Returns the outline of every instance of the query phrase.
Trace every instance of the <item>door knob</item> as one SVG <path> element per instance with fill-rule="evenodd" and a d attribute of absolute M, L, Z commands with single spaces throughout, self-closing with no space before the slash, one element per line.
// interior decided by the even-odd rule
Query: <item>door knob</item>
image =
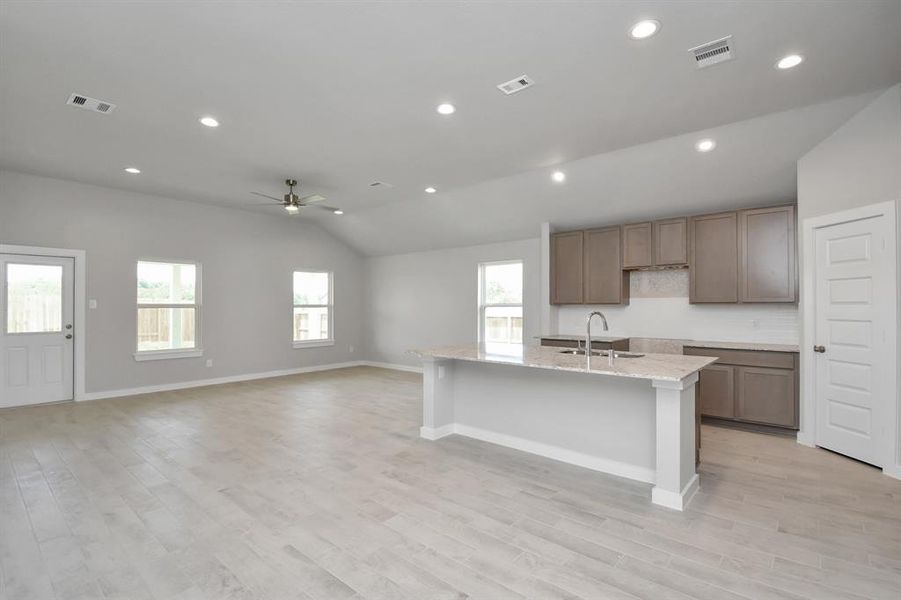
<path fill-rule="evenodd" d="M 73 335 L 71 334 L 66 334 L 65 338 L 68 339 L 72 339 L 73 337 Z"/>
<path fill-rule="evenodd" d="M 67 324 L 65 327 L 65 329 L 70 330 L 73 328 L 72 324 Z"/>
<path fill-rule="evenodd" d="M 820 353 L 825 353 L 825 346 L 819 345 L 815 345 L 813 349 L 814 349 L 815 352 Z"/>

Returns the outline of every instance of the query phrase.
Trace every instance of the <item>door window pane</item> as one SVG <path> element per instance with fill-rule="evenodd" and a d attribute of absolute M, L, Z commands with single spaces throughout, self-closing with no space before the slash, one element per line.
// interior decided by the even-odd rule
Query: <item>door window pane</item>
<path fill-rule="evenodd" d="M 138 323 L 137 327 L 138 341 L 138 351 L 147 351 L 177 349 L 191 349 L 196 347 L 195 337 L 195 322 L 196 312 L 194 308 L 138 308 Z"/>
<path fill-rule="evenodd" d="M 190 264 L 159 263 L 149 262 L 138 262 L 137 271 L 137 296 L 138 304 L 195 304 L 196 265 Z"/>
<path fill-rule="evenodd" d="M 62 286 L 63 268 L 59 265 L 8 264 L 6 276 L 7 292 L 7 332 L 12 334 L 21 333 L 45 333 L 62 331 Z"/>

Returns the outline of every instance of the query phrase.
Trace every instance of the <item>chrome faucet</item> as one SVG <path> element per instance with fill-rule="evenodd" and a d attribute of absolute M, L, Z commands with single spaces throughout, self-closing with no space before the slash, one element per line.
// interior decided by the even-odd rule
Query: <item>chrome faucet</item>
<path fill-rule="evenodd" d="M 599 311 L 593 311 L 588 315 L 586 325 L 586 363 L 588 370 L 590 370 L 591 360 L 591 324 L 593 316 L 599 316 L 602 320 L 604 332 L 609 330 L 607 321 L 605 315 Z M 608 366 L 614 366 L 615 353 L 612 347 L 608 352 Z"/>

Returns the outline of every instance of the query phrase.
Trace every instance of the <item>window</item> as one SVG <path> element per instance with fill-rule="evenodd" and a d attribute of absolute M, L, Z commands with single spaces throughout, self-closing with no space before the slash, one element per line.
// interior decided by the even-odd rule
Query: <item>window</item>
<path fill-rule="evenodd" d="M 522 344 L 523 320 L 522 295 L 523 285 L 523 264 L 520 260 L 507 262 L 485 263 L 479 265 L 480 304 L 479 309 L 479 341 L 486 343 Z"/>
<path fill-rule="evenodd" d="M 293 275 L 293 337 L 294 347 L 303 347 L 329 345 L 334 343 L 332 314 L 333 316 L 333 278 L 331 272 L 295 271 Z"/>
<path fill-rule="evenodd" d="M 200 304 L 199 265 L 188 263 L 171 263 L 138 261 L 137 266 L 137 352 L 134 358 L 141 360 L 187 356 L 200 356 L 203 352 L 198 348 L 199 334 L 199 314 Z"/>

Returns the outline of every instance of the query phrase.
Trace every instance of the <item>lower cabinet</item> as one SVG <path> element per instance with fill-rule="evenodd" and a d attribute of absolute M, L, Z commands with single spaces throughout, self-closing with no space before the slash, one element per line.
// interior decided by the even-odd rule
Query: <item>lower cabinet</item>
<path fill-rule="evenodd" d="M 690 355 L 717 356 L 719 361 L 701 370 L 699 380 L 698 401 L 702 415 L 711 417 L 794 429 L 798 428 L 799 382 L 799 366 L 797 353 L 716 349 L 686 347 L 683 352 Z"/>
<path fill-rule="evenodd" d="M 584 344 L 584 339 L 577 339 L 541 338 L 540 342 L 541 346 L 568 348 L 581 348 Z M 629 351 L 629 338 L 612 341 L 610 342 L 594 340 L 591 345 L 593 350 L 608 350 L 612 348 L 617 351 Z"/>

